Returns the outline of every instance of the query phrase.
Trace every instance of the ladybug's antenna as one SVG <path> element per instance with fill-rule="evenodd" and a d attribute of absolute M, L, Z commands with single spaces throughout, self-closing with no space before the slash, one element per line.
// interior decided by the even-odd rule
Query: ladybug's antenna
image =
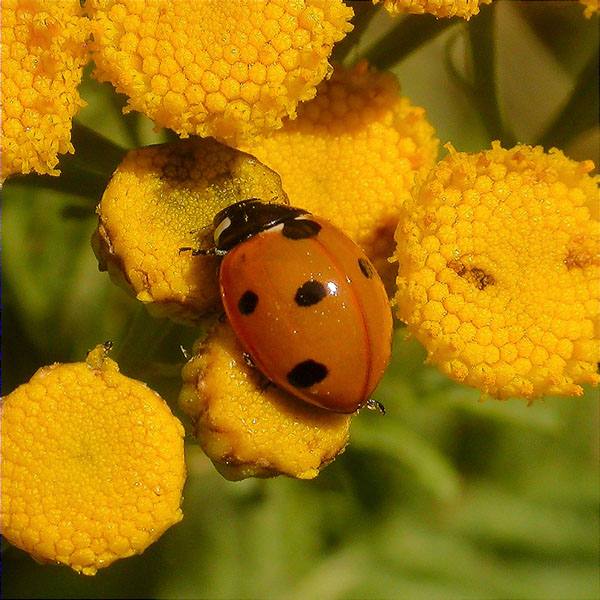
<path fill-rule="evenodd" d="M 178 252 L 181 254 L 185 252 L 191 252 L 192 256 L 205 255 L 214 255 L 218 254 L 215 247 L 205 249 L 201 248 L 185 247 L 181 247 Z"/>

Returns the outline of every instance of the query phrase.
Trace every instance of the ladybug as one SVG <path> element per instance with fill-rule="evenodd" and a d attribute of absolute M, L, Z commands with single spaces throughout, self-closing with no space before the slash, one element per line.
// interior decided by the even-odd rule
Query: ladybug
<path fill-rule="evenodd" d="M 251 361 L 265 376 L 280 388 L 309 403 L 335 412 L 352 413 L 366 404 L 382 407 L 369 399 L 382 376 L 389 361 L 391 349 L 392 319 L 387 295 L 381 279 L 366 255 L 351 239 L 327 221 L 299 208 L 248 199 L 231 205 L 217 213 L 213 221 L 215 253 L 223 256 L 219 271 L 220 293 L 228 320 Z"/>

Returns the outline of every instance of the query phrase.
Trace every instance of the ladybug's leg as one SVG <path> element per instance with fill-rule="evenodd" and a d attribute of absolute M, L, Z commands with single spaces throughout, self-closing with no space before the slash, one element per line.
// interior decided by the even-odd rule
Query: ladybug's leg
<path fill-rule="evenodd" d="M 259 387 L 260 391 L 263 392 L 267 390 L 274 383 L 261 373 L 261 381 Z"/>
<path fill-rule="evenodd" d="M 205 255 L 210 255 L 221 254 L 214 245 L 212 233 L 212 228 L 211 224 L 203 227 L 190 230 L 189 233 L 197 239 L 200 246 L 209 246 L 207 247 L 185 247 L 179 248 L 179 253 L 187 252 L 191 252 L 192 256 Z"/>
<path fill-rule="evenodd" d="M 256 372 L 260 379 L 258 386 L 261 392 L 264 392 L 268 387 L 272 385 L 272 381 L 266 377 L 263 373 L 258 370 L 254 361 L 251 355 L 247 352 L 243 352 L 242 357 L 245 363 L 248 367 L 252 369 Z"/>
<path fill-rule="evenodd" d="M 386 411 L 384 405 L 380 402 L 371 398 L 369 399 L 368 399 L 365 405 L 369 410 L 373 410 L 378 411 L 381 415 L 385 415 Z"/>
<path fill-rule="evenodd" d="M 191 252 L 192 256 L 205 255 L 218 255 L 219 253 L 215 247 L 207 248 L 200 248 L 184 247 L 180 247 L 179 250 L 179 254 L 186 252 Z"/>
<path fill-rule="evenodd" d="M 243 352 L 242 356 L 244 361 L 247 366 L 255 370 L 256 366 L 256 365 L 250 354 L 246 352 Z"/>

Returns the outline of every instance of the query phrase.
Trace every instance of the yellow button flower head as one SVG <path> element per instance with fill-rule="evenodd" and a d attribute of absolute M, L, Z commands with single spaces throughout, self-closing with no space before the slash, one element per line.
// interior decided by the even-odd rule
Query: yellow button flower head
<path fill-rule="evenodd" d="M 96 78 L 113 83 L 118 90 L 129 97 L 128 108 L 144 112 L 160 125 L 171 128 L 184 137 L 193 134 L 230 140 L 262 130 L 279 127 L 283 116 L 294 116 L 297 103 L 314 97 L 316 85 L 326 76 L 328 69 L 327 59 L 335 42 L 340 40 L 352 27 L 348 22 L 354 12 L 340 0 L 237 0 L 233 1 L 211 0 L 91 0 L 86 4 L 93 23 L 93 57 L 97 67 Z"/>
<path fill-rule="evenodd" d="M 121 375 L 115 362 L 105 357 L 104 349 L 100 346 L 89 355 L 86 363 L 57 364 L 39 369 L 29 382 L 19 387 L 2 400 L 2 453 L 0 522 L 5 539 L 42 561 L 63 563 L 89 576 L 118 559 L 140 553 L 169 527 L 181 520 L 180 499 L 185 476 L 183 449 L 183 428 L 160 397 L 142 383 Z"/>
<path fill-rule="evenodd" d="M 247 477 L 266 477 L 281 474 L 304 479 L 315 478 L 321 469 L 343 451 L 347 442 L 351 415 L 336 414 L 307 404 L 271 386 L 267 387 L 261 375 L 245 363 L 242 351 L 229 324 L 219 324 L 204 341 L 197 345 L 193 357 L 183 370 L 184 385 L 180 397 L 180 407 L 194 419 L 195 431 L 204 450 L 225 477 L 235 480 Z"/>
<path fill-rule="evenodd" d="M 283 128 L 267 136 L 255 139 L 242 147 L 281 175 L 283 186 L 292 204 L 304 208 L 329 220 L 342 229 L 365 250 L 382 275 L 390 272 L 387 260 L 393 250 L 393 234 L 398 220 L 399 208 L 408 199 L 417 174 L 423 175 L 434 165 L 439 148 L 433 128 L 426 119 L 424 109 L 412 105 L 408 99 L 400 95 L 396 78 L 391 73 L 378 73 L 364 61 L 349 70 L 336 65 L 332 78 L 319 86 L 317 98 L 300 106 L 296 120 L 286 122 Z"/>
<path fill-rule="evenodd" d="M 449 146 L 449 155 L 437 165 L 406 207 L 396 233 L 399 268 L 397 303 L 398 316 L 408 324 L 409 329 L 426 347 L 431 361 L 450 377 L 481 389 L 485 393 L 500 398 L 515 396 L 531 399 L 545 395 L 581 395 L 581 383 L 598 384 L 600 293 L 600 235 L 598 177 L 591 177 L 592 161 L 574 162 L 556 148 L 545 154 L 542 148 L 519 145 L 507 151 L 496 141 L 490 150 L 474 154 L 459 153 Z"/>
<path fill-rule="evenodd" d="M 211 225 L 214 215 L 225 206 L 240 200 L 255 197 L 268 201 L 287 202 L 279 176 L 251 156 L 230 148 L 210 139 L 197 138 L 143 148 L 129 152 L 114 174 L 98 207 L 99 225 L 93 240 L 93 245 L 102 270 L 107 270 L 114 281 L 133 293 L 155 316 L 166 316 L 184 323 L 193 323 L 219 303 L 216 258 L 207 256 L 192 256 L 191 252 L 179 253 L 182 247 L 209 247 L 213 245 Z"/>
<path fill-rule="evenodd" d="M 83 17 L 79 0 L 2 0 L 1 22 L 2 122 L 2 154 L 0 182 L 11 174 L 35 171 L 41 174 L 57 175 L 58 154 L 74 151 L 70 141 L 71 119 L 83 103 L 77 91 L 82 75 L 82 68 L 87 61 L 86 40 L 89 34 L 88 20 Z"/>
<path fill-rule="evenodd" d="M 590 18 L 594 14 L 599 12 L 599 0 L 579 0 L 585 7 L 584 13 L 585 17 Z"/>
<path fill-rule="evenodd" d="M 468 20 L 473 16 L 478 14 L 480 4 L 489 4 L 493 0 L 383 0 L 384 6 L 387 11 L 392 15 L 409 13 L 416 14 L 428 13 L 438 17 L 452 17 L 456 16 L 464 18 Z M 382 0 L 373 0 L 374 5 L 380 3 Z"/>

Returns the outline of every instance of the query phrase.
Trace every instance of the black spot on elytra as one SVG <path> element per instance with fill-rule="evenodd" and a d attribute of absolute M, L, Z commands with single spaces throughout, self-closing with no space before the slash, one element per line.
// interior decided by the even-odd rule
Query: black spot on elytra
<path fill-rule="evenodd" d="M 288 239 L 297 240 L 310 238 L 316 236 L 321 229 L 321 225 L 314 221 L 309 219 L 293 219 L 284 223 L 282 230 L 282 234 Z"/>
<path fill-rule="evenodd" d="M 373 268 L 369 262 L 364 258 L 363 259 L 362 257 L 358 259 L 358 264 L 361 271 L 363 275 L 367 278 L 371 278 L 373 275 Z"/>
<path fill-rule="evenodd" d="M 256 308 L 259 299 L 257 294 L 250 290 L 248 290 L 243 293 L 238 302 L 238 308 L 240 313 L 244 315 L 249 315 L 253 313 Z"/>
<path fill-rule="evenodd" d="M 294 299 L 297 305 L 303 307 L 314 305 L 323 299 L 328 294 L 325 287 L 320 281 L 309 280 L 302 284 L 296 292 Z"/>
<path fill-rule="evenodd" d="M 311 359 L 309 359 L 299 363 L 287 374 L 287 378 L 290 384 L 298 388 L 307 388 L 320 382 L 323 381 L 328 374 L 328 370 L 326 366 Z"/>

